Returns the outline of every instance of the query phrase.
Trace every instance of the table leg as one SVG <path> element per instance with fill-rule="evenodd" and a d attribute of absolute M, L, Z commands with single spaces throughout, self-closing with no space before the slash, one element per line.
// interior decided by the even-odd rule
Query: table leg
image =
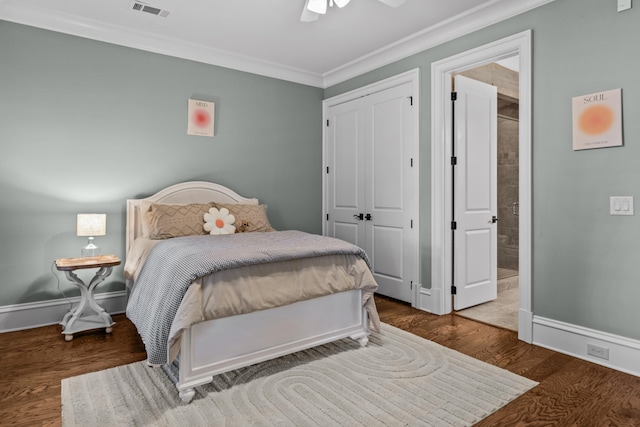
<path fill-rule="evenodd" d="M 68 280 L 75 284 L 80 290 L 81 294 L 80 302 L 76 307 L 71 309 L 64 317 L 62 322 L 63 330 L 71 329 L 79 317 L 81 317 L 87 304 L 88 297 L 87 288 L 86 284 L 72 271 L 65 271 L 64 273 Z"/>
<path fill-rule="evenodd" d="M 94 294 L 96 287 L 110 275 L 112 271 L 112 267 L 101 267 L 91 280 L 88 286 L 72 271 L 65 271 L 66 278 L 80 288 L 81 296 L 80 302 L 76 307 L 71 309 L 64 317 L 61 323 L 65 332 L 73 329 L 75 324 L 83 315 L 87 305 L 94 311 L 96 315 L 104 324 L 107 333 L 112 332 L 112 328 L 113 322 L 111 316 L 94 300 Z M 69 342 L 72 338 L 72 334 L 67 334 L 65 338 Z"/>
<path fill-rule="evenodd" d="M 89 305 L 101 319 L 103 319 L 108 326 L 113 324 L 111 316 L 96 302 L 94 298 L 94 294 L 96 287 L 110 275 L 112 271 L 112 267 L 102 267 L 95 275 L 93 279 L 91 280 L 88 291 L 88 303 Z M 111 333 L 111 327 L 107 326 L 107 333 Z"/>

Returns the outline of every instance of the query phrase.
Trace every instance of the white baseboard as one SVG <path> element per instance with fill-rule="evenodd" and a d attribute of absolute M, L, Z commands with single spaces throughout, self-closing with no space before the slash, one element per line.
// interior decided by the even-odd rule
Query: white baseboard
<path fill-rule="evenodd" d="M 59 299 L 39 302 L 19 304 L 6 306 L 0 306 L 0 333 L 28 329 L 55 324 L 59 323 L 72 306 L 79 303 L 80 297 L 65 299 Z M 126 308 L 126 291 L 117 291 L 115 292 L 110 292 L 95 294 L 95 299 L 109 314 L 119 314 L 124 312 Z"/>
<path fill-rule="evenodd" d="M 617 370 L 640 377 L 640 341 L 566 323 L 559 321 L 533 315 L 533 344 Z M 591 344 L 608 349 L 608 360 L 593 356 L 587 353 L 587 344 Z"/>
<path fill-rule="evenodd" d="M 420 287 L 418 296 L 419 298 L 418 303 L 416 307 L 422 310 L 434 314 L 441 314 L 438 310 L 438 303 L 439 299 L 440 291 L 439 289 L 429 289 Z"/>
<path fill-rule="evenodd" d="M 636 376 L 640 376 L 640 341 L 543 317 L 534 315 L 529 311 L 519 308 L 519 339 L 552 350 Z M 418 308 L 431 313 L 438 314 L 439 289 L 421 289 L 418 296 Z M 587 349 L 589 344 L 595 345 L 608 350 L 608 360 L 588 354 Z"/>
<path fill-rule="evenodd" d="M 518 339 L 528 343 L 532 343 L 533 335 L 533 313 L 530 311 L 521 307 L 520 307 L 518 311 Z"/>

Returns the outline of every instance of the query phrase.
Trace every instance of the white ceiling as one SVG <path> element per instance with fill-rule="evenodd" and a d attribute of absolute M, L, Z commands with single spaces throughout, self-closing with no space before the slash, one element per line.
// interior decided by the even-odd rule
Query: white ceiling
<path fill-rule="evenodd" d="M 320 87 L 326 87 L 483 27 L 547 3 L 553 0 L 407 0 L 400 8 L 391 8 L 375 0 L 353 0 L 344 8 L 333 7 L 316 22 L 302 23 L 299 19 L 306 0 L 145 0 L 146 4 L 168 11 L 169 15 L 165 18 L 133 10 L 133 0 L 0 0 L 0 19 L 183 58 L 241 70 Z"/>

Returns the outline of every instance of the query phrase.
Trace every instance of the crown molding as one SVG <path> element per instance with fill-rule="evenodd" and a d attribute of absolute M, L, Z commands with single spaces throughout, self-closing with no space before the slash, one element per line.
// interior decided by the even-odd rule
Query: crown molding
<path fill-rule="evenodd" d="M 438 24 L 348 63 L 324 74 L 323 79 L 324 88 L 329 87 L 421 52 L 460 37 L 554 1 L 556 0 L 496 0 L 488 4 L 470 10 L 463 14 Z"/>
<path fill-rule="evenodd" d="M 180 40 L 139 31 L 132 29 L 88 19 L 80 19 L 76 17 L 45 9 L 19 3 L 13 0 L 0 1 L 0 20 L 8 21 L 80 37 L 198 62 L 246 72 L 316 87 L 322 87 L 322 77 L 318 74 L 257 59 Z"/>
<path fill-rule="evenodd" d="M 321 88 L 325 88 L 337 84 L 485 27 L 548 3 L 555 0 L 496 0 L 424 30 L 323 74 L 318 74 L 303 70 L 199 45 L 88 19 L 82 19 L 50 10 L 23 4 L 16 0 L 0 0 L 0 19 L 21 24 L 165 55 L 232 69 Z"/>

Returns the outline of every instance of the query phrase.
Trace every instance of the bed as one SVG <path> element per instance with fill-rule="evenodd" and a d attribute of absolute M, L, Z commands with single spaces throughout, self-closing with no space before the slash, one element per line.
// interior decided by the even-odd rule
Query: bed
<path fill-rule="evenodd" d="M 379 330 L 379 321 L 373 297 L 377 286 L 370 271 L 366 254 L 359 248 L 339 240 L 290 230 L 274 231 L 266 219 L 266 209 L 256 198 L 246 198 L 219 184 L 194 180 L 170 186 L 146 198 L 127 200 L 125 274 L 128 296 L 127 315 L 137 327 L 147 349 L 147 362 L 153 366 L 178 365 L 175 382 L 181 400 L 188 403 L 195 397 L 195 387 L 211 382 L 214 375 L 348 337 L 366 347 L 370 328 Z M 206 208 L 208 204 L 219 208 L 223 205 L 235 212 L 263 212 L 265 216 L 247 221 L 236 217 L 237 225 L 257 231 L 220 236 L 198 233 L 192 235 L 158 232 L 156 223 L 150 226 L 150 212 L 154 209 Z M 216 258 L 215 270 L 201 267 L 204 258 Z M 240 251 L 251 259 L 250 263 L 235 261 Z"/>

